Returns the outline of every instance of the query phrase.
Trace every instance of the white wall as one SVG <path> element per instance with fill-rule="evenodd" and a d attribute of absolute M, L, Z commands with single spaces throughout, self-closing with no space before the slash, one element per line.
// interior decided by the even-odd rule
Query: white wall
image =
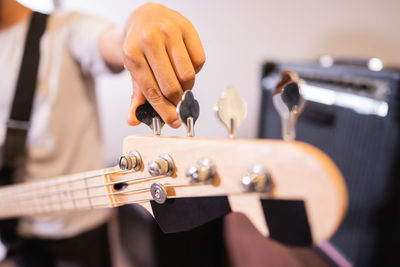
<path fill-rule="evenodd" d="M 225 0 L 180 1 L 176 0 L 168 0 L 161 3 L 179 11 L 191 20 L 197 29 L 204 44 L 207 57 L 206 65 L 199 75 L 194 89 L 201 106 L 201 114 L 196 127 L 196 135 L 208 137 L 226 137 L 226 131 L 216 120 L 212 108 L 222 89 L 228 85 L 236 85 L 248 103 L 249 113 L 239 132 L 241 137 L 252 137 L 256 136 L 258 118 L 260 65 L 266 59 L 289 60 L 313 60 L 324 54 L 369 57 L 381 57 L 386 63 L 400 65 L 400 0 L 337 0 L 333 1 L 317 0 L 289 1 L 255 0 L 251 1 Z M 128 127 L 125 122 L 128 112 L 131 88 L 127 73 L 112 77 L 101 77 L 98 82 L 100 107 L 103 120 L 103 133 L 105 140 L 106 159 L 110 165 L 119 156 L 123 137 L 132 134 L 150 132 L 144 127 Z M 123 23 L 130 11 L 147 1 L 118 0 L 110 1 L 100 0 L 60 0 L 63 8 L 83 11 L 101 15 L 116 23 Z M 163 135 L 184 135 L 184 130 L 164 129 Z"/>

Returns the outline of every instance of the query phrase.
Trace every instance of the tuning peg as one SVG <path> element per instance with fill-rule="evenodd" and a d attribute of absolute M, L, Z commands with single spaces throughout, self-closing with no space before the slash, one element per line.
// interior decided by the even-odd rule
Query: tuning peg
<path fill-rule="evenodd" d="M 182 100 L 178 103 L 177 108 L 177 112 L 179 117 L 183 124 L 185 124 L 187 131 L 187 136 L 189 137 L 193 137 L 194 135 L 194 127 L 195 123 L 199 116 L 200 109 L 198 101 L 195 99 L 191 90 L 187 90 L 183 95 Z"/>
<path fill-rule="evenodd" d="M 136 111 L 136 116 L 138 120 L 150 127 L 153 132 L 156 136 L 161 134 L 161 130 L 165 123 L 164 122 L 160 116 L 154 109 L 147 100 L 146 102 L 138 107 Z"/>
<path fill-rule="evenodd" d="M 282 138 L 287 141 L 294 140 L 296 135 L 295 130 L 297 119 L 305 107 L 306 101 L 303 96 L 301 90 L 301 83 L 304 83 L 304 81 L 300 79 L 297 73 L 290 71 L 284 71 L 282 74 L 281 81 L 277 85 L 273 93 L 272 101 L 275 107 L 281 118 L 282 130 Z"/>
<path fill-rule="evenodd" d="M 231 138 L 234 138 L 236 134 L 236 131 L 239 127 L 241 123 L 246 116 L 247 112 L 247 105 L 243 98 L 239 95 L 237 89 L 231 86 L 226 88 L 223 92 L 219 100 L 214 108 L 220 121 L 225 125 Z"/>

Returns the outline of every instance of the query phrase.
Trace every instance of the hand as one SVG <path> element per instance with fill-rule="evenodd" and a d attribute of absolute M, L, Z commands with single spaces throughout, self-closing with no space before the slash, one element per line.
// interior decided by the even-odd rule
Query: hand
<path fill-rule="evenodd" d="M 199 36 L 191 23 L 179 13 L 160 4 L 149 3 L 142 6 L 133 12 L 126 25 L 123 48 L 125 68 L 131 73 L 133 88 L 128 124 L 135 125 L 140 124 L 135 115 L 136 109 L 147 99 L 167 124 L 175 128 L 181 125 L 176 112 L 176 106 L 181 99 L 183 92 L 193 88 L 196 73 L 201 69 L 205 61 L 205 54 Z"/>

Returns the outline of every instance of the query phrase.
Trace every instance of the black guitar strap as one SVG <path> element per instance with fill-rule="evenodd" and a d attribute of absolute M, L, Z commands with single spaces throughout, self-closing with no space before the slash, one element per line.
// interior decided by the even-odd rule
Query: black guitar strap
<path fill-rule="evenodd" d="M 35 12 L 31 16 L 29 28 L 25 42 L 24 52 L 17 82 L 16 89 L 10 114 L 7 124 L 7 130 L 4 145 L 1 152 L 2 156 L 2 164 L 0 172 L 0 185 L 12 184 L 15 169 L 25 167 L 21 164 L 26 156 L 26 141 L 29 128 L 33 101 L 36 87 L 40 53 L 40 40 L 45 30 L 47 22 L 48 15 Z M 17 239 L 16 230 L 16 224 L 17 220 L 3 220 L 0 224 L 0 236 L 2 241 L 6 244 L 11 244 Z"/>

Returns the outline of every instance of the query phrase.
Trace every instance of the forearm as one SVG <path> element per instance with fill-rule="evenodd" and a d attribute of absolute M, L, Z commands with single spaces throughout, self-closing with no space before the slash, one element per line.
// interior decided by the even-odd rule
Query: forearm
<path fill-rule="evenodd" d="M 113 26 L 106 29 L 100 36 L 98 44 L 99 51 L 102 57 L 106 63 L 113 71 L 117 72 L 122 70 L 124 65 L 123 60 L 123 55 L 122 46 L 123 42 L 122 29 L 116 26 Z"/>

